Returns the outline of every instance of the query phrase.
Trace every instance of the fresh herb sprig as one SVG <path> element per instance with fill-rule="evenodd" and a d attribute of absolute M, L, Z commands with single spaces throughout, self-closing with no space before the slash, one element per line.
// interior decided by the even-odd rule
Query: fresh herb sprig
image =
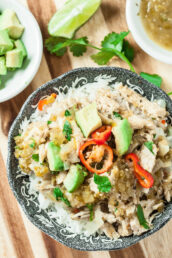
<path fill-rule="evenodd" d="M 115 118 L 119 118 L 117 119 L 123 120 L 123 118 L 119 113 L 114 111 L 113 114 Z"/>
<path fill-rule="evenodd" d="M 146 220 L 144 216 L 143 210 L 141 205 L 139 203 L 137 206 L 137 215 L 140 225 L 141 225 L 146 229 L 150 229 L 150 228 L 147 221 Z"/>
<path fill-rule="evenodd" d="M 103 192 L 108 193 L 111 189 L 112 187 L 111 182 L 110 182 L 108 177 L 106 176 L 100 176 L 96 174 L 94 174 L 94 183 L 98 185 L 98 188 L 100 192 Z"/>
<path fill-rule="evenodd" d="M 67 198 L 65 198 L 61 190 L 59 190 L 61 189 L 57 187 L 55 188 L 54 188 L 53 192 L 56 199 L 56 200 L 60 200 L 59 199 L 64 202 L 67 206 L 71 207 L 70 203 Z"/>
<path fill-rule="evenodd" d="M 99 51 L 95 54 L 90 57 L 98 64 L 101 65 L 105 65 L 115 56 L 119 57 L 121 59 L 127 63 L 132 71 L 135 72 L 135 70 L 131 63 L 134 57 L 134 50 L 129 43 L 125 38 L 129 33 L 129 31 L 125 32 L 117 33 L 115 32 L 109 33 L 103 40 L 101 43 L 101 47 L 93 46 L 95 45 L 90 44 L 87 37 L 84 37 L 76 39 L 70 39 L 51 37 L 49 38 L 45 41 L 45 45 L 48 51 L 52 54 L 54 54 L 58 56 L 62 56 L 66 53 L 67 49 L 68 46 L 73 55 L 78 57 L 83 55 L 87 50 L 87 46 L 95 49 Z"/>

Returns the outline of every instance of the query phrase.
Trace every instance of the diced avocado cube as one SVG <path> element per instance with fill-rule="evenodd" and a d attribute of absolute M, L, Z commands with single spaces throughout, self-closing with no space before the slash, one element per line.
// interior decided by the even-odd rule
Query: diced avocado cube
<path fill-rule="evenodd" d="M 4 55 L 5 53 L 13 48 L 13 44 L 9 37 L 7 30 L 0 30 L 0 55 Z"/>
<path fill-rule="evenodd" d="M 23 56 L 22 51 L 17 49 L 12 49 L 14 50 L 8 51 L 6 53 L 6 67 L 9 68 L 21 68 L 23 61 Z"/>
<path fill-rule="evenodd" d="M 126 153 L 131 143 L 133 131 L 127 119 L 122 119 L 124 120 L 119 120 L 118 124 L 112 128 L 112 133 L 113 133 L 115 137 L 115 141 L 116 145 L 117 155 L 121 156 Z"/>
<path fill-rule="evenodd" d="M 2 56 L 0 58 L 0 75 L 6 75 L 7 73 L 7 69 L 5 63 L 5 58 L 6 57 Z"/>
<path fill-rule="evenodd" d="M 98 114 L 97 110 L 96 103 L 93 103 L 86 106 L 80 110 L 76 112 L 75 116 L 77 123 L 81 129 L 85 137 L 88 137 L 90 134 L 92 132 L 98 128 L 101 127 L 102 123 L 101 119 Z"/>
<path fill-rule="evenodd" d="M 49 142 L 47 148 L 47 156 L 50 170 L 53 171 L 60 171 L 64 170 L 64 164 L 62 160 L 61 161 L 60 152 L 60 146 L 54 144 L 54 142 Z"/>
<path fill-rule="evenodd" d="M 4 10 L 1 16 L 0 21 L 0 29 L 8 29 L 9 36 L 12 38 L 17 39 L 21 37 L 24 30 L 24 28 L 21 24 L 16 14 L 13 10 L 7 9 L 5 10 Z"/>
<path fill-rule="evenodd" d="M 19 39 L 15 41 L 14 44 L 17 49 L 21 50 L 23 54 L 23 58 L 25 58 L 27 56 L 27 52 L 24 44 L 22 40 Z"/>
<path fill-rule="evenodd" d="M 85 176 L 85 172 L 83 171 L 82 166 L 81 167 L 78 163 L 77 165 L 73 165 L 71 166 L 69 171 L 64 181 L 64 185 L 68 192 L 72 193 L 73 192 L 79 188 L 80 186 L 84 181 Z"/>

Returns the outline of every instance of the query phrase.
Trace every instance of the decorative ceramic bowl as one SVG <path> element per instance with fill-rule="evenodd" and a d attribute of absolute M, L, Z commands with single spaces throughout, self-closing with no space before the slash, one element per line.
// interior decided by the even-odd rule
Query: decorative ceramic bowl
<path fill-rule="evenodd" d="M 30 11 L 16 0 L 0 0 L 0 12 L 6 9 L 10 9 L 15 11 L 21 23 L 25 28 L 24 32 L 21 38 L 25 44 L 28 55 L 25 59 L 22 67 L 14 71 L 8 71 L 7 75 L 1 77 L 2 83 L 0 86 L 0 103 L 8 100 L 16 96 L 28 86 L 34 77 L 38 70 L 41 61 L 43 49 L 42 37 L 40 29 L 38 24 L 35 18 Z"/>
<path fill-rule="evenodd" d="M 153 221 L 154 227 L 153 229 L 139 236 L 122 237 L 117 240 L 112 240 L 103 235 L 92 236 L 88 237 L 70 232 L 65 225 L 59 225 L 54 219 L 49 217 L 46 211 L 40 208 L 38 202 L 37 195 L 30 195 L 28 191 L 30 182 L 29 181 L 29 176 L 22 174 L 18 167 L 18 162 L 14 155 L 14 147 L 15 145 L 14 138 L 17 134 L 21 123 L 25 117 L 29 118 L 34 111 L 34 107 L 42 96 L 49 95 L 56 90 L 62 92 L 67 93 L 69 87 L 73 87 L 76 88 L 81 87 L 88 82 L 90 83 L 96 81 L 97 78 L 108 79 L 109 85 L 115 82 L 121 82 L 134 90 L 140 94 L 147 97 L 149 100 L 160 99 L 164 99 L 166 102 L 168 110 L 172 116 L 172 101 L 162 90 L 146 81 L 135 73 L 129 71 L 121 68 L 105 67 L 100 68 L 81 68 L 73 70 L 53 80 L 48 82 L 31 94 L 24 104 L 19 114 L 13 124 L 9 133 L 8 152 L 7 170 L 9 182 L 14 194 L 30 221 L 41 230 L 59 242 L 72 248 L 88 251 L 105 250 L 113 250 L 125 248 L 136 243 L 146 237 L 152 234 L 158 230 L 169 221 L 172 216 L 172 203 L 169 203 L 165 208 L 164 212 L 158 215 Z"/>

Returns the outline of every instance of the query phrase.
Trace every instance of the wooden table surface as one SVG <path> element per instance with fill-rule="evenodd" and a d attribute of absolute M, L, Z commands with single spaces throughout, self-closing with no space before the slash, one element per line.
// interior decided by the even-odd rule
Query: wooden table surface
<path fill-rule="evenodd" d="M 9 101 L 0 104 L 0 173 L 0 257 L 15 258 L 13 257 L 24 258 L 45 258 L 49 257 L 54 258 L 94 258 L 98 257 L 105 258 L 142 258 L 146 257 L 153 258 L 168 258 L 172 257 L 172 246 L 171 242 L 172 230 L 172 220 L 158 232 L 148 238 L 144 239 L 140 243 L 126 249 L 120 251 L 104 252 L 83 252 L 71 249 L 60 244 L 43 233 L 34 226 L 26 217 L 16 201 L 8 184 L 5 166 L 7 155 L 7 140 L 9 128 L 19 111 L 22 105 L 31 92 L 44 83 L 76 67 L 93 66 L 97 66 L 88 56 L 95 51 L 90 49 L 83 57 L 77 58 L 68 53 L 64 57 L 60 58 L 50 55 L 44 48 L 44 52 L 39 70 L 32 82 L 21 94 Z M 88 36 L 92 43 L 99 44 L 106 34 L 112 31 L 119 32 L 123 30 L 127 30 L 127 26 L 125 16 L 125 0 L 103 0 L 101 7 L 91 19 L 77 32 L 77 36 Z M 133 63 L 138 73 L 141 71 L 160 74 L 163 78 L 163 89 L 166 91 L 172 91 L 172 66 L 157 61 L 150 57 L 139 48 L 130 35 L 129 38 L 135 50 L 135 58 Z M 48 37 L 47 29 L 47 25 L 54 12 L 66 1 L 63 0 L 17 0 L 27 6 L 36 18 L 40 26 L 42 33 L 44 39 Z M 113 60 L 109 65 L 114 66 L 127 67 L 124 63 L 120 61 Z"/>

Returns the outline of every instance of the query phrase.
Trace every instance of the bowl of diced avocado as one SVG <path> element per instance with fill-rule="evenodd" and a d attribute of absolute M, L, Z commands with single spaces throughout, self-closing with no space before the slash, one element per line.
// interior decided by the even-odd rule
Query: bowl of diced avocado
<path fill-rule="evenodd" d="M 0 103 L 10 99 L 18 94 L 27 87 L 32 80 L 36 73 L 39 67 L 42 56 L 42 38 L 40 30 L 38 25 L 35 19 L 31 13 L 23 6 L 14 0 L 8 0 L 0 3 Z"/>

